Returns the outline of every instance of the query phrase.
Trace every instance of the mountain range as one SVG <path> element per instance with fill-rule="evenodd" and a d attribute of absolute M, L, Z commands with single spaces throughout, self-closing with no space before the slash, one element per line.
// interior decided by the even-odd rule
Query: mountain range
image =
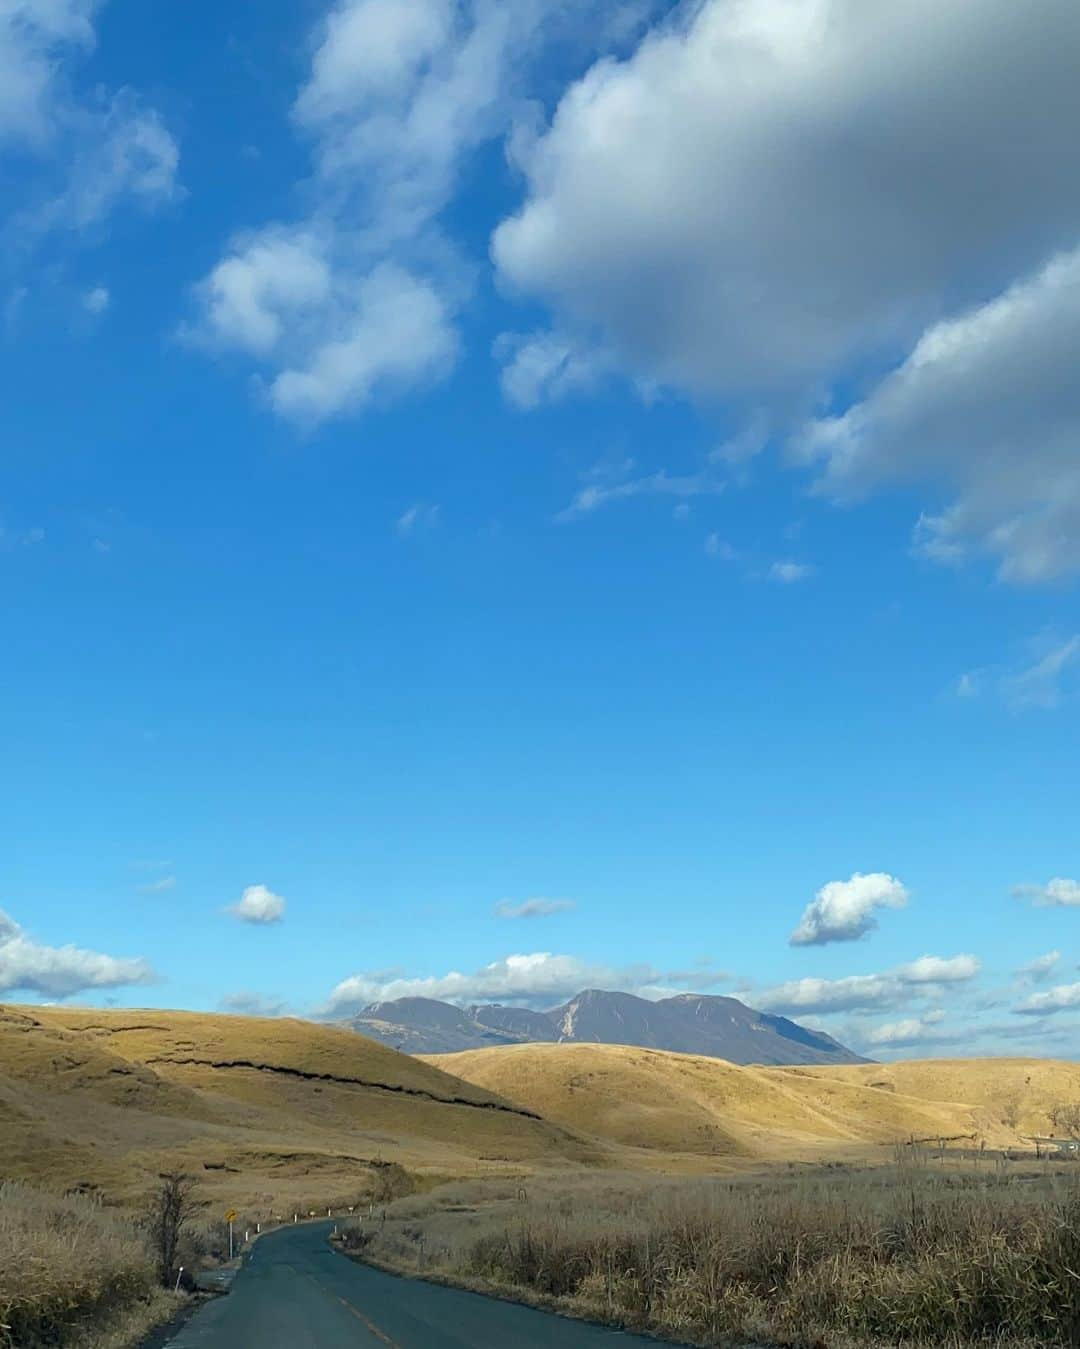
<path fill-rule="evenodd" d="M 868 1062 L 823 1032 L 809 1029 L 789 1019 L 751 1009 L 735 998 L 688 993 L 653 1001 L 623 992 L 590 989 L 547 1011 L 493 1004 L 480 1004 L 463 1007 L 428 998 L 410 997 L 372 1003 L 343 1024 L 392 1047 L 412 1054 L 450 1053 L 502 1045 L 546 1042 L 627 1045 L 720 1058 L 736 1064 L 787 1065 L 836 1065 Z"/>

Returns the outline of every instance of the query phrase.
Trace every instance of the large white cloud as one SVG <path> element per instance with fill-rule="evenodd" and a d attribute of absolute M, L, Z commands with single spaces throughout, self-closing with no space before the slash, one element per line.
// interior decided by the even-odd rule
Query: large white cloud
<path fill-rule="evenodd" d="M 356 1012 L 368 1003 L 406 997 L 424 997 L 464 1004 L 489 1001 L 545 1007 L 570 997 L 587 988 L 627 991 L 656 998 L 695 981 L 699 987 L 710 986 L 729 977 L 703 963 L 691 981 L 689 971 L 675 971 L 670 976 L 646 964 L 618 968 L 562 954 L 535 952 L 506 956 L 470 973 L 452 971 L 440 976 L 407 977 L 397 974 L 359 973 L 343 980 L 332 990 L 325 1009 L 328 1015 L 344 1016 Z"/>
<path fill-rule="evenodd" d="M 789 938 L 791 945 L 808 945 L 857 940 L 877 927 L 875 911 L 882 908 L 903 908 L 908 902 L 908 890 L 897 878 L 885 873 L 854 873 L 847 881 L 830 881 L 821 888 L 803 913 L 801 921 Z"/>
<path fill-rule="evenodd" d="M 883 973 L 849 976 L 833 980 L 811 977 L 790 981 L 766 992 L 757 999 L 759 1005 L 766 1010 L 793 1013 L 827 1013 L 863 1010 L 884 1010 L 905 1005 L 914 999 L 931 996 L 941 987 L 969 982 L 979 974 L 981 964 L 975 956 L 964 954 L 949 958 L 928 955 Z"/>
<path fill-rule="evenodd" d="M 0 910 L 0 994 L 15 992 L 33 992 L 49 998 L 65 998 L 80 992 L 152 983 L 156 977 L 150 965 L 143 959 L 119 958 L 70 945 L 51 947 L 33 941 L 11 917 Z"/>
<path fill-rule="evenodd" d="M 1044 581 L 1080 567 L 1080 382 L 1075 377 L 1075 355 L 1080 349 L 1080 248 L 1053 260 L 1035 275 L 973 311 L 928 327 L 905 362 L 865 399 L 839 417 L 817 421 L 803 436 L 803 452 L 825 460 L 824 490 L 846 497 L 883 482 L 930 476 L 943 476 L 959 493 L 945 511 L 922 518 L 916 539 L 923 552 L 944 562 L 959 559 L 974 547 L 996 555 L 1004 579 L 1022 582 Z"/>
<path fill-rule="evenodd" d="M 1080 121 L 1080 82 L 1075 79 L 1080 9 L 1072 0 L 964 0 L 706 0 L 677 9 L 626 61 L 602 61 L 566 92 L 546 132 L 518 156 L 526 176 L 526 202 L 493 235 L 493 257 L 508 289 L 548 301 L 560 350 L 574 333 L 583 352 L 596 345 L 635 377 L 769 407 L 779 427 L 856 371 L 863 389 L 871 373 L 902 365 L 846 419 L 819 421 L 800 446 L 826 461 L 825 486 L 843 496 L 900 478 L 932 478 L 955 493 L 953 505 L 927 513 L 921 545 L 939 559 L 977 548 L 997 554 L 1006 577 L 1034 581 L 1080 565 L 1080 484 L 1075 470 L 1080 411 L 1070 360 L 1080 329 L 1074 254 L 1080 238 L 1080 177 L 1074 128 Z"/>
<path fill-rule="evenodd" d="M 300 221 L 271 223 L 235 239 L 196 291 L 197 317 L 187 332 L 210 346 L 237 347 L 258 359 L 267 370 L 270 404 L 282 416 L 308 424 L 359 410 L 373 399 L 432 385 L 447 376 L 457 356 L 456 314 L 472 286 L 474 270 L 437 221 L 458 184 L 464 161 L 479 145 L 509 130 L 519 109 L 526 75 L 543 51 L 549 35 L 586 32 L 592 18 L 604 15 L 614 0 L 551 5 L 544 0 L 412 0 L 336 0 L 314 30 L 310 71 L 293 105 L 295 127 L 310 143 L 315 175 L 305 188 L 311 208 Z"/>

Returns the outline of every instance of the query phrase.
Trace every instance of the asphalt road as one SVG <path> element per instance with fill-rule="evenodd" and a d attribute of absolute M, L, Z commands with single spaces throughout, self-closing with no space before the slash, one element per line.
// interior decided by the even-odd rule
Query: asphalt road
<path fill-rule="evenodd" d="M 331 1223 L 286 1227 L 259 1240 L 233 1283 L 231 1293 L 208 1304 L 168 1342 L 169 1349 L 611 1349 L 656 1348 L 656 1342 L 463 1291 L 394 1276 L 354 1262 L 332 1250 L 327 1242 Z"/>

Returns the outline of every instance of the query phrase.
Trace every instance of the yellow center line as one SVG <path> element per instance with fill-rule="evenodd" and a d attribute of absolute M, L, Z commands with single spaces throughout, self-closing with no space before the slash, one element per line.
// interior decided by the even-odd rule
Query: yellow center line
<path fill-rule="evenodd" d="M 312 1282 L 326 1295 L 335 1297 L 338 1302 L 364 1325 L 367 1330 L 390 1349 L 404 1349 L 401 1345 L 377 1326 L 363 1313 L 346 1299 L 334 1294 L 329 1294 L 327 1289 L 319 1281 L 315 1276 L 305 1271 L 305 1276 Z"/>
<path fill-rule="evenodd" d="M 401 1349 L 400 1345 L 377 1326 L 366 1316 L 345 1299 L 339 1297 L 338 1301 L 350 1312 L 361 1321 L 368 1331 L 391 1349 Z"/>

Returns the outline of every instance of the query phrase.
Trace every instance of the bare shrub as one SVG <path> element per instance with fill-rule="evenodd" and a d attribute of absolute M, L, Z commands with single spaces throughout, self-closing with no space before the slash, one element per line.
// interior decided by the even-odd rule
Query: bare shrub
<path fill-rule="evenodd" d="M 177 1276 L 177 1253 L 182 1235 L 189 1222 L 202 1207 L 194 1197 L 195 1182 L 192 1177 L 177 1172 L 163 1173 L 152 1200 L 148 1216 L 147 1228 L 156 1260 L 158 1277 L 162 1286 L 171 1287 Z"/>

